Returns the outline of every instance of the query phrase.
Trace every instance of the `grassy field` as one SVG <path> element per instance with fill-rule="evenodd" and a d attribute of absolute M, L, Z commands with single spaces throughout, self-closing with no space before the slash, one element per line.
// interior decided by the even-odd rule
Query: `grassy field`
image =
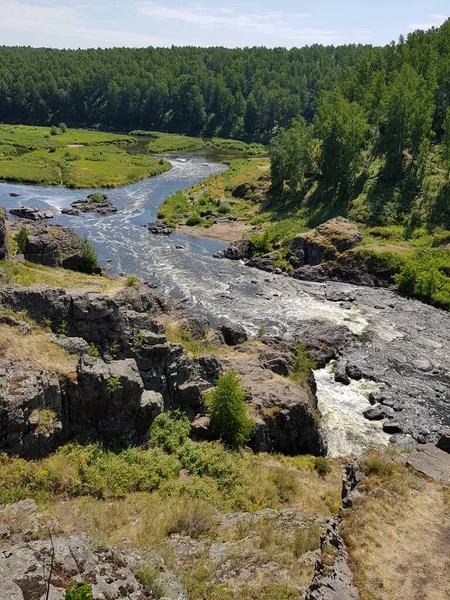
<path fill-rule="evenodd" d="M 158 132 L 139 130 L 134 130 L 129 135 L 149 137 L 152 138 L 147 145 L 146 148 L 148 152 L 155 154 L 201 147 L 203 144 L 202 139 L 183 135 L 162 133 Z"/>
<path fill-rule="evenodd" d="M 0 145 L 4 145 L 25 148 L 29 150 L 34 150 L 42 148 L 63 147 L 70 145 L 90 145 L 116 143 L 131 143 L 135 139 L 129 135 L 102 132 L 78 129 L 68 129 L 64 133 L 58 130 L 57 135 L 51 135 L 51 127 L 44 127 L 16 125 L 10 125 L 0 124 Z"/>
<path fill-rule="evenodd" d="M 14 157 L 0 155 L 0 179 L 25 183 L 35 183 L 44 185 L 57 185 L 62 184 L 70 188 L 83 188 L 116 187 L 125 185 L 160 174 L 170 169 L 170 165 L 167 161 L 154 159 L 150 156 L 140 155 L 130 155 L 123 149 L 115 144 L 98 144 L 90 146 L 68 147 L 59 147 L 51 150 L 45 149 L 39 149 L 23 155 Z"/>
<path fill-rule="evenodd" d="M 255 156 L 267 153 L 266 147 L 261 144 L 255 143 L 248 144 L 244 142 L 238 140 L 219 138 L 214 137 L 211 141 L 212 145 L 216 147 L 228 150 L 233 150 L 241 152 L 246 154 L 250 156 Z"/>
<path fill-rule="evenodd" d="M 365 492 L 344 515 L 343 532 L 348 546 L 350 563 L 362 600 L 439 600 L 450 597 L 450 558 L 448 533 L 450 529 L 450 490 L 432 480 L 428 481 L 405 467 L 393 462 L 390 458 L 371 451 L 365 460 L 364 469 L 367 478 L 363 481 Z"/>
<path fill-rule="evenodd" d="M 0 125 L 0 179 L 22 183 L 34 183 L 42 185 L 64 185 L 71 188 L 116 187 L 125 185 L 160 174 L 171 168 L 167 161 L 155 159 L 145 155 L 129 155 L 123 147 L 136 140 L 132 136 L 85 130 L 69 129 L 64 132 L 56 128 Z M 22 151 L 18 153 L 16 149 L 27 149 L 26 154 Z"/>
<path fill-rule="evenodd" d="M 230 161 L 229 167 L 224 173 L 212 177 L 184 192 L 178 192 L 164 201 L 159 210 L 158 216 L 169 224 L 189 224 L 189 220 L 181 219 L 173 220 L 174 215 L 190 213 L 196 216 L 200 211 L 211 210 L 217 216 L 233 215 L 245 221 L 250 221 L 260 210 L 265 191 L 268 185 L 269 165 L 268 159 L 262 158 L 248 160 L 243 158 Z M 250 189 L 254 186 L 257 197 L 247 197 L 241 198 L 233 197 L 232 190 L 244 183 L 248 184 Z M 215 218 L 199 222 L 200 225 L 208 227 Z M 256 192 L 258 185 L 261 189 Z"/>
<path fill-rule="evenodd" d="M 13 284 L 27 286 L 39 284 L 70 289 L 79 289 L 84 288 L 102 292 L 111 295 L 124 288 L 126 284 L 126 278 L 117 277 L 113 278 L 97 275 L 89 275 L 61 268 L 48 267 L 25 261 L 21 263 L 8 261 L 0 261 L 0 268 L 5 274 L 5 279 L 0 285 Z"/>

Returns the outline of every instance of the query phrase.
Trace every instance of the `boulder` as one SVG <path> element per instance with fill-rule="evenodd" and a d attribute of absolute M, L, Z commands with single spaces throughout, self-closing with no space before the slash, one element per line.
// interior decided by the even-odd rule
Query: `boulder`
<path fill-rule="evenodd" d="M 408 456 L 407 461 L 407 465 L 412 467 L 420 473 L 445 485 L 450 484 L 450 457 L 448 453 L 436 447 L 432 444 L 427 444 L 412 451 Z"/>
<path fill-rule="evenodd" d="M 442 435 L 437 444 L 437 448 L 445 452 L 450 453 L 450 428 L 447 428 Z"/>
<path fill-rule="evenodd" d="M 302 322 L 295 331 L 295 337 L 299 342 L 303 344 L 316 361 L 318 368 L 323 368 L 332 360 L 338 358 L 340 354 L 346 346 L 353 338 L 351 331 L 345 325 L 337 325 L 330 322 L 312 319 Z"/>
<path fill-rule="evenodd" d="M 38 207 L 17 207 L 19 208 L 9 209 L 10 214 L 15 216 L 33 221 L 37 221 L 54 218 L 55 212 L 52 210 L 43 210 Z"/>
<path fill-rule="evenodd" d="M 372 421 L 379 421 L 383 420 L 387 418 L 394 418 L 394 411 L 392 408 L 378 404 L 373 407 L 363 412 L 363 414 L 366 419 Z"/>
<path fill-rule="evenodd" d="M 84 260 L 82 256 L 82 241 L 72 228 L 58 225 L 39 222 L 37 223 L 31 223 L 26 226 L 28 233 L 28 237 L 25 244 L 24 253 L 25 259 L 31 262 L 52 267 L 62 267 L 74 270 L 83 271 L 84 267 Z"/>
<path fill-rule="evenodd" d="M 231 323 L 226 323 L 221 326 L 220 330 L 224 337 L 225 343 L 230 346 L 236 346 L 248 340 L 248 337 L 243 327 L 239 325 Z"/>
<path fill-rule="evenodd" d="M 252 255 L 252 245 L 249 239 L 244 238 L 233 242 L 223 251 L 223 257 L 232 260 L 241 260 L 250 259 Z"/>
<path fill-rule="evenodd" d="M 33 368 L 29 366 L 14 362 L 4 364 L 0 369 L 0 451 L 28 458 L 37 458 L 45 455 L 56 449 L 61 438 L 62 422 L 62 395 L 59 380 L 55 374 Z"/>
<path fill-rule="evenodd" d="M 90 194 L 86 200 L 75 201 L 71 205 L 72 208 L 80 212 L 87 213 L 93 213 L 104 216 L 113 214 L 117 212 L 117 208 L 113 204 L 112 202 L 108 200 L 106 195 L 102 194 Z"/>
<path fill-rule="evenodd" d="M 154 222 L 149 223 L 148 228 L 150 233 L 156 235 L 169 235 L 173 233 L 174 229 L 170 227 L 167 227 L 162 221 L 158 220 Z"/>
<path fill-rule="evenodd" d="M 354 247 L 362 241 L 362 235 L 358 228 L 349 221 L 341 217 L 337 217 L 326 222 L 315 229 L 303 234 L 299 235 L 292 241 L 288 258 L 295 269 L 304 265 L 318 265 L 324 262 L 333 261 L 337 259 L 338 255 Z"/>
<path fill-rule="evenodd" d="M 69 380 L 67 390 L 67 400 L 64 407 L 65 420 L 68 426 L 65 435 L 97 438 L 107 444 L 125 446 L 143 442 L 158 409 L 156 405 L 161 404 L 159 397 L 151 397 L 143 395 L 144 387 L 135 359 L 117 360 L 108 364 L 99 359 L 83 355 L 78 366 L 76 380 Z"/>
<path fill-rule="evenodd" d="M 8 255 L 8 243 L 6 226 L 4 209 L 0 208 L 0 260 L 4 260 Z"/>

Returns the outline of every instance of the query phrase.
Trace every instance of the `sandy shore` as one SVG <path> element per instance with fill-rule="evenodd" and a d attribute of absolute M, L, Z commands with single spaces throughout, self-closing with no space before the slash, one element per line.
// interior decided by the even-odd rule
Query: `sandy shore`
<path fill-rule="evenodd" d="M 240 239 L 252 230 L 252 227 L 239 222 L 232 222 L 228 223 L 220 223 L 212 225 L 210 228 L 198 227 L 190 227 L 184 225 L 177 227 L 177 231 L 186 235 L 193 237 L 204 237 L 226 242 L 231 242 Z"/>

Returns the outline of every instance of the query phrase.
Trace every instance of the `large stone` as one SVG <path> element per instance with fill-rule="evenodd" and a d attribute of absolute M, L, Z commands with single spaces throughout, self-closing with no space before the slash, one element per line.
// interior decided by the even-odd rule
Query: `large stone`
<path fill-rule="evenodd" d="M 431 444 L 427 444 L 412 451 L 409 455 L 406 463 L 420 473 L 445 485 L 450 484 L 450 455 L 446 452 L 438 448 Z"/>
<path fill-rule="evenodd" d="M 4 209 L 0 207 L 0 260 L 4 260 L 8 255 L 8 245 L 7 234 Z"/>
<path fill-rule="evenodd" d="M 443 434 L 439 440 L 437 444 L 437 447 L 441 450 L 445 452 L 450 453 L 450 428 L 447 428 L 447 429 Z"/>
<path fill-rule="evenodd" d="M 43 210 L 38 207 L 25 207 L 21 207 L 8 210 L 12 215 L 33 221 L 37 221 L 54 218 L 55 212 L 52 210 Z"/>
<path fill-rule="evenodd" d="M 55 374 L 35 369 L 19 363 L 4 363 L 0 368 L 0 452 L 31 458 L 37 458 L 47 454 L 56 448 L 61 438 L 62 398 L 60 384 Z"/>
<path fill-rule="evenodd" d="M 250 240 L 245 238 L 232 242 L 223 252 L 223 257 L 232 260 L 241 260 L 250 259 L 252 255 L 252 246 Z"/>
<path fill-rule="evenodd" d="M 230 346 L 236 346 L 243 343 L 249 339 L 244 328 L 240 325 L 228 322 L 221 326 L 220 330 L 224 337 L 226 344 Z"/>
<path fill-rule="evenodd" d="M 65 420 L 68 425 L 65 435 L 99 439 L 110 445 L 127 445 L 140 443 L 144 440 L 161 402 L 158 397 L 143 396 L 144 386 L 135 360 L 131 359 L 106 363 L 99 359 L 83 356 L 78 364 L 76 380 L 68 382 L 67 401 L 64 408 Z"/>

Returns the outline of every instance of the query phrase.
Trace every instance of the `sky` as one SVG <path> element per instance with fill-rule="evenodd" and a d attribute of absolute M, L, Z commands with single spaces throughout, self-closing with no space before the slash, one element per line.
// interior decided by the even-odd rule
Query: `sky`
<path fill-rule="evenodd" d="M 88 5 L 87 0 L 0 0 L 0 45 L 29 45 L 35 47 L 76 48 L 89 48 L 123 46 L 134 47 L 183 45 L 239 47 L 249 46 L 286 47 L 298 47 L 315 43 L 328 44 L 363 43 L 382 45 L 398 40 L 400 34 L 406 35 L 414 30 L 440 26 L 450 14 L 450 0 L 291 0 L 261 0 L 257 1 L 201 0 L 92 0 Z"/>

